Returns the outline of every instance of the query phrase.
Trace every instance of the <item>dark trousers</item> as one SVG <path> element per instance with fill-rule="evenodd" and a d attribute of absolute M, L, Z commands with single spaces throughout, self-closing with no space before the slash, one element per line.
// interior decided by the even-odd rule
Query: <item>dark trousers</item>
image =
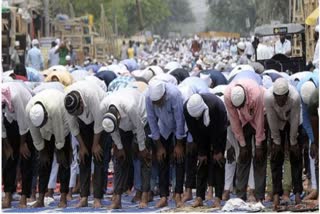
<path fill-rule="evenodd" d="M 315 177 L 316 175 L 317 189 L 319 193 L 319 154 L 315 159 Z"/>
<path fill-rule="evenodd" d="M 168 197 L 169 195 L 169 181 L 170 159 L 173 160 L 173 151 L 174 147 L 173 136 L 172 133 L 168 138 L 167 140 L 165 139 L 161 136 L 160 140 L 163 146 L 166 151 L 166 156 L 162 162 L 159 162 L 159 181 L 160 197 Z M 175 161 L 176 179 L 175 193 L 182 194 L 183 192 L 184 177 L 185 169 L 184 161 L 181 163 Z"/>
<path fill-rule="evenodd" d="M 13 150 L 13 158 L 14 159 L 10 158 L 4 162 L 2 169 L 3 169 L 3 178 L 4 192 L 12 193 L 16 192 L 16 187 L 17 167 L 20 159 L 20 165 L 22 185 L 22 195 L 24 195 L 29 198 L 31 194 L 32 174 L 32 169 L 33 163 L 33 158 L 35 154 L 35 148 L 33 145 L 32 136 L 31 138 L 30 132 L 27 133 L 26 142 L 31 155 L 28 159 L 22 157 L 20 158 L 20 140 L 19 129 L 18 125 L 16 121 L 9 123 L 5 117 L 4 119 L 4 123 L 6 130 L 7 134 L 7 138 Z"/>
<path fill-rule="evenodd" d="M 196 188 L 196 184 L 197 166 L 197 153 L 195 150 L 195 152 L 187 154 L 186 157 L 186 178 L 185 187 L 191 189 Z"/>
<path fill-rule="evenodd" d="M 42 163 L 39 164 L 39 172 L 38 170 L 39 178 L 39 193 L 41 194 L 45 194 L 48 190 L 48 184 L 50 176 L 55 148 L 55 138 L 52 134 L 50 141 L 45 140 L 45 148 L 44 148 L 49 156 L 49 164 L 45 165 Z M 69 133 L 69 135 L 65 137 L 65 143 L 63 148 L 61 148 L 67 159 L 67 167 L 65 167 L 61 164 L 59 164 L 58 179 L 59 177 L 60 183 L 60 192 L 62 193 L 66 193 L 66 195 L 69 191 L 70 169 L 71 160 L 70 159 L 72 153 L 71 140 L 71 136 Z"/>
<path fill-rule="evenodd" d="M 90 188 L 91 168 L 92 154 L 92 150 L 94 131 L 94 123 L 86 125 L 82 120 L 78 119 L 80 131 L 80 134 L 88 151 L 89 155 L 85 156 L 84 162 L 80 162 L 80 197 L 88 197 L 90 194 Z M 94 198 L 100 199 L 104 198 L 103 197 L 105 186 L 105 173 L 104 159 L 105 151 L 102 152 L 103 156 L 101 161 L 96 160 L 93 156 L 94 164 L 93 189 Z M 105 148 L 104 144 L 106 141 L 106 134 L 104 130 L 101 135 L 99 144 L 104 151 Z"/>
<path fill-rule="evenodd" d="M 125 160 L 119 160 L 115 157 L 114 174 L 114 193 L 120 195 L 126 191 L 128 186 L 128 182 L 130 167 L 131 164 L 132 166 L 132 144 L 134 136 L 133 132 L 131 131 L 126 132 L 120 129 L 119 131 L 121 140 L 125 154 L 126 157 Z"/>
<path fill-rule="evenodd" d="M 225 163 L 221 166 L 213 161 L 212 155 L 211 151 L 207 156 L 208 162 L 207 164 L 203 164 L 200 166 L 198 166 L 198 168 L 196 176 L 196 182 L 197 180 L 196 187 L 197 191 L 196 192 L 196 196 L 202 198 L 202 200 L 205 200 L 205 194 L 207 186 L 207 181 L 209 186 L 210 185 L 211 185 L 215 187 L 215 197 L 222 198 L 224 187 L 225 167 Z M 209 171 L 213 172 L 211 177 L 207 176 L 209 175 Z M 211 179 L 210 181 L 208 180 Z"/>
<path fill-rule="evenodd" d="M 104 145 L 103 143 L 104 149 L 103 147 L 104 152 L 104 156 L 103 160 L 104 164 L 104 179 L 103 184 L 104 182 L 104 187 L 106 187 L 108 183 L 108 176 L 109 164 L 111 160 L 111 154 L 112 144 L 113 142 L 110 134 L 106 134 L 106 137 Z M 104 192 L 105 194 L 105 191 Z"/>
<path fill-rule="evenodd" d="M 283 152 L 275 159 L 270 161 L 271 163 L 272 182 L 273 188 L 273 194 L 277 194 L 282 195 L 283 193 L 282 182 L 283 172 L 284 154 Z M 302 193 L 303 188 L 302 185 L 302 158 L 299 159 L 293 158 L 293 155 L 290 151 L 290 158 L 292 178 L 293 193 L 295 194 L 298 193 Z M 289 145 L 289 141 L 290 133 L 290 125 L 286 123 L 284 130 L 280 130 L 281 140 L 281 145 L 284 151 L 286 140 Z M 303 129 L 300 125 L 298 130 L 299 134 L 298 139 L 298 144 L 300 147 L 301 154 L 302 153 L 302 149 L 304 136 L 305 134 Z M 290 149 L 290 144 L 289 147 Z"/>
<path fill-rule="evenodd" d="M 120 136 L 124 151 L 126 155 L 126 160 L 115 160 L 115 173 L 114 192 L 117 194 L 122 194 L 125 190 L 125 184 L 128 184 L 128 180 L 130 177 L 130 170 L 129 166 L 134 164 L 132 162 L 134 156 L 138 157 L 138 144 L 134 143 L 135 141 L 135 136 L 132 131 L 126 132 L 120 129 Z M 142 184 L 141 188 L 142 192 L 149 192 L 150 190 L 151 167 L 151 159 L 147 161 L 141 159 L 141 176 Z M 147 149 L 151 150 L 151 140 L 147 137 L 145 144 Z M 145 125 L 145 130 L 146 136 L 150 133 L 149 125 Z M 133 150 L 134 152 L 136 154 L 133 154 Z"/>
<path fill-rule="evenodd" d="M 252 158 L 252 140 L 255 135 L 255 131 L 249 123 L 243 127 L 243 131 L 246 143 L 246 146 L 249 152 L 249 156 L 244 163 L 237 162 L 236 177 L 236 187 L 237 197 L 238 197 L 245 201 L 247 198 L 246 194 L 247 190 L 247 186 L 249 177 L 250 169 Z M 255 188 L 255 196 L 257 200 L 264 200 L 266 181 L 266 177 L 267 155 L 267 149 L 266 140 L 262 141 L 263 152 L 264 150 L 262 161 L 257 161 L 255 157 L 253 157 L 254 174 Z"/>
<path fill-rule="evenodd" d="M 141 179 L 142 183 L 141 188 L 142 192 L 149 192 L 150 190 L 151 169 L 152 165 L 152 159 L 145 160 L 141 158 L 140 157 L 141 167 Z M 152 148 L 151 147 L 152 143 L 152 139 L 147 136 L 151 133 L 149 125 L 147 124 L 144 129 L 145 130 L 146 138 L 145 145 L 149 152 L 152 152 Z M 138 144 L 135 145 L 138 146 Z"/>
<path fill-rule="evenodd" d="M 215 197 L 222 198 L 223 190 L 224 190 L 225 172 L 225 160 L 224 160 L 222 165 L 220 166 L 213 158 L 213 154 L 215 154 L 215 151 L 213 147 L 211 149 L 211 145 L 208 145 L 207 149 L 208 153 L 206 154 L 207 156 L 207 160 L 208 160 L 207 164 L 202 164 L 197 166 L 196 181 L 196 189 L 197 189 L 196 193 L 197 197 L 201 197 L 203 201 L 204 199 L 205 201 L 205 193 L 207 188 L 207 184 L 210 186 L 215 187 Z M 223 141 L 227 141 L 227 129 L 224 134 L 221 136 L 224 138 Z M 224 151 L 222 151 L 222 152 L 224 156 Z"/>

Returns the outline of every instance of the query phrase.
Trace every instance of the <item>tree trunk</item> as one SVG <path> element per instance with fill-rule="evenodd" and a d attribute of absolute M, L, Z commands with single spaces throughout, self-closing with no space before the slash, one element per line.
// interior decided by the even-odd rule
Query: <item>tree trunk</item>
<path fill-rule="evenodd" d="M 49 23 L 50 25 L 49 8 L 49 0 L 44 0 L 44 9 L 45 25 L 45 36 L 48 37 L 50 33 L 50 27 Z"/>

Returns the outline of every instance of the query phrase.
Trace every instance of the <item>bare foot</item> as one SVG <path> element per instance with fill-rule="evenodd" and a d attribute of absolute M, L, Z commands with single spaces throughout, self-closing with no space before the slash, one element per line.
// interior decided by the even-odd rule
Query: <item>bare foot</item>
<path fill-rule="evenodd" d="M 284 201 L 286 203 L 292 202 L 291 201 L 291 200 L 289 196 L 285 194 L 283 194 L 281 198 L 283 202 Z"/>
<path fill-rule="evenodd" d="M 48 189 L 48 191 L 45 195 L 45 197 L 49 197 L 53 198 L 54 191 L 52 190 L 54 189 Z"/>
<path fill-rule="evenodd" d="M 156 204 L 156 208 L 160 208 L 164 207 L 168 205 L 167 200 L 167 198 L 165 197 L 161 197 L 160 201 Z"/>
<path fill-rule="evenodd" d="M 279 209 L 280 199 L 279 195 L 277 194 L 276 193 L 273 197 L 273 211 L 277 211 Z"/>
<path fill-rule="evenodd" d="M 139 204 L 139 208 L 142 209 L 147 207 L 148 205 L 148 192 L 143 192 L 141 198 L 141 200 Z"/>
<path fill-rule="evenodd" d="M 39 200 L 39 198 L 33 206 L 32 204 L 32 208 L 39 208 L 44 207 L 44 201 L 43 200 Z"/>
<path fill-rule="evenodd" d="M 187 188 L 184 194 L 183 193 L 182 203 L 185 203 L 187 201 L 192 200 L 192 189 L 188 188 Z"/>
<path fill-rule="evenodd" d="M 140 191 L 136 191 L 136 193 L 134 197 L 133 197 L 131 201 L 132 203 L 136 203 L 140 201 L 141 201 L 142 192 Z"/>
<path fill-rule="evenodd" d="M 101 200 L 101 199 L 94 198 L 93 207 L 94 208 L 101 208 L 102 207 Z"/>
<path fill-rule="evenodd" d="M 301 200 L 300 193 L 296 193 L 295 196 L 295 202 L 296 204 L 300 204 L 301 202 Z"/>
<path fill-rule="evenodd" d="M 177 208 L 181 208 L 183 205 L 183 203 L 181 199 L 181 194 L 176 193 L 175 198 L 176 206 Z"/>
<path fill-rule="evenodd" d="M 7 208 L 11 208 L 12 196 L 12 194 L 8 192 L 7 193 L 6 191 L 5 196 L 2 202 L 2 207 L 3 209 Z"/>
<path fill-rule="evenodd" d="M 215 199 L 213 203 L 212 207 L 215 208 L 221 209 L 222 208 L 221 205 L 221 200 L 219 198 L 215 197 Z"/>
<path fill-rule="evenodd" d="M 67 206 L 67 202 L 65 201 L 60 201 L 58 205 L 58 208 L 66 208 Z"/>
<path fill-rule="evenodd" d="M 148 193 L 148 202 L 152 202 L 153 200 L 153 193 L 154 192 L 150 191 Z"/>
<path fill-rule="evenodd" d="M 197 197 L 192 205 L 193 209 L 194 208 L 198 207 L 203 206 L 203 199 L 202 201 L 201 197 Z"/>
<path fill-rule="evenodd" d="M 212 200 L 213 198 L 213 187 L 211 186 L 208 187 L 208 192 L 206 196 L 207 201 L 208 200 Z"/>
<path fill-rule="evenodd" d="M 317 198 L 318 194 L 317 190 L 313 190 L 302 200 L 315 200 Z"/>
<path fill-rule="evenodd" d="M 88 207 L 88 201 L 87 197 L 82 197 L 79 202 L 75 207 L 78 208 L 84 207 Z"/>
<path fill-rule="evenodd" d="M 121 195 L 117 195 L 119 194 L 115 195 L 114 196 L 112 202 L 112 204 L 107 208 L 112 209 L 120 209 L 122 208 L 121 203 Z"/>
<path fill-rule="evenodd" d="M 58 208 L 66 208 L 67 206 L 67 194 L 65 193 L 61 193 L 60 201 L 58 205 Z"/>
<path fill-rule="evenodd" d="M 69 201 L 73 200 L 72 191 L 69 191 L 68 195 L 67 193 L 67 200 Z"/>
<path fill-rule="evenodd" d="M 254 193 L 251 189 L 249 192 L 249 196 L 248 197 L 247 202 L 256 202 L 257 201 L 254 195 Z"/>
<path fill-rule="evenodd" d="M 225 201 L 229 200 L 230 196 L 230 191 L 228 190 L 224 190 L 222 197 L 222 200 Z"/>
<path fill-rule="evenodd" d="M 27 200 L 25 195 L 22 195 L 20 199 L 20 201 L 18 207 L 21 208 L 27 208 Z"/>

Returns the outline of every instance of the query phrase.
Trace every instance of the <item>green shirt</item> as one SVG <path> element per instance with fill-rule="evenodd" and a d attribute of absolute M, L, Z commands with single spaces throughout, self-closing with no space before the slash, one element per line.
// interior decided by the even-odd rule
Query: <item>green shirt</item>
<path fill-rule="evenodd" d="M 59 64 L 62 65 L 66 65 L 66 57 L 68 54 L 68 49 L 66 48 L 60 48 L 59 51 L 59 59 L 60 57 L 59 62 Z"/>

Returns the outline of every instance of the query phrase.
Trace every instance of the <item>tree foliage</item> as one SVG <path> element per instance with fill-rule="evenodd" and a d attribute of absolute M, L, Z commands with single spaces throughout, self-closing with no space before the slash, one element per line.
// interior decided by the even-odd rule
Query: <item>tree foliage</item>
<path fill-rule="evenodd" d="M 50 14 L 53 19 L 57 13 L 69 14 L 69 2 L 73 5 L 76 17 L 82 16 L 88 14 L 94 15 L 95 23 L 99 25 L 100 13 L 100 4 L 104 5 L 106 17 L 115 29 L 115 23 L 116 23 L 119 34 L 124 35 L 132 35 L 139 31 L 139 19 L 136 4 L 136 0 L 86 0 L 50 0 Z M 182 0 L 140 0 L 143 20 L 143 26 L 145 30 L 151 30 L 160 32 L 164 32 L 170 30 L 170 24 L 174 22 L 180 22 L 184 23 L 193 21 L 194 17 L 190 9 L 188 1 Z"/>
<path fill-rule="evenodd" d="M 206 0 L 210 7 L 210 13 L 208 17 L 208 24 L 207 28 L 211 30 L 218 31 L 235 32 L 239 32 L 244 35 L 248 35 L 250 31 L 253 31 L 256 26 L 264 24 L 270 24 L 270 20 L 278 20 L 284 23 L 288 22 L 288 1 L 280 0 L 270 0 L 266 1 L 258 0 Z M 246 22 L 247 17 L 250 22 L 250 27 L 247 29 Z"/>

